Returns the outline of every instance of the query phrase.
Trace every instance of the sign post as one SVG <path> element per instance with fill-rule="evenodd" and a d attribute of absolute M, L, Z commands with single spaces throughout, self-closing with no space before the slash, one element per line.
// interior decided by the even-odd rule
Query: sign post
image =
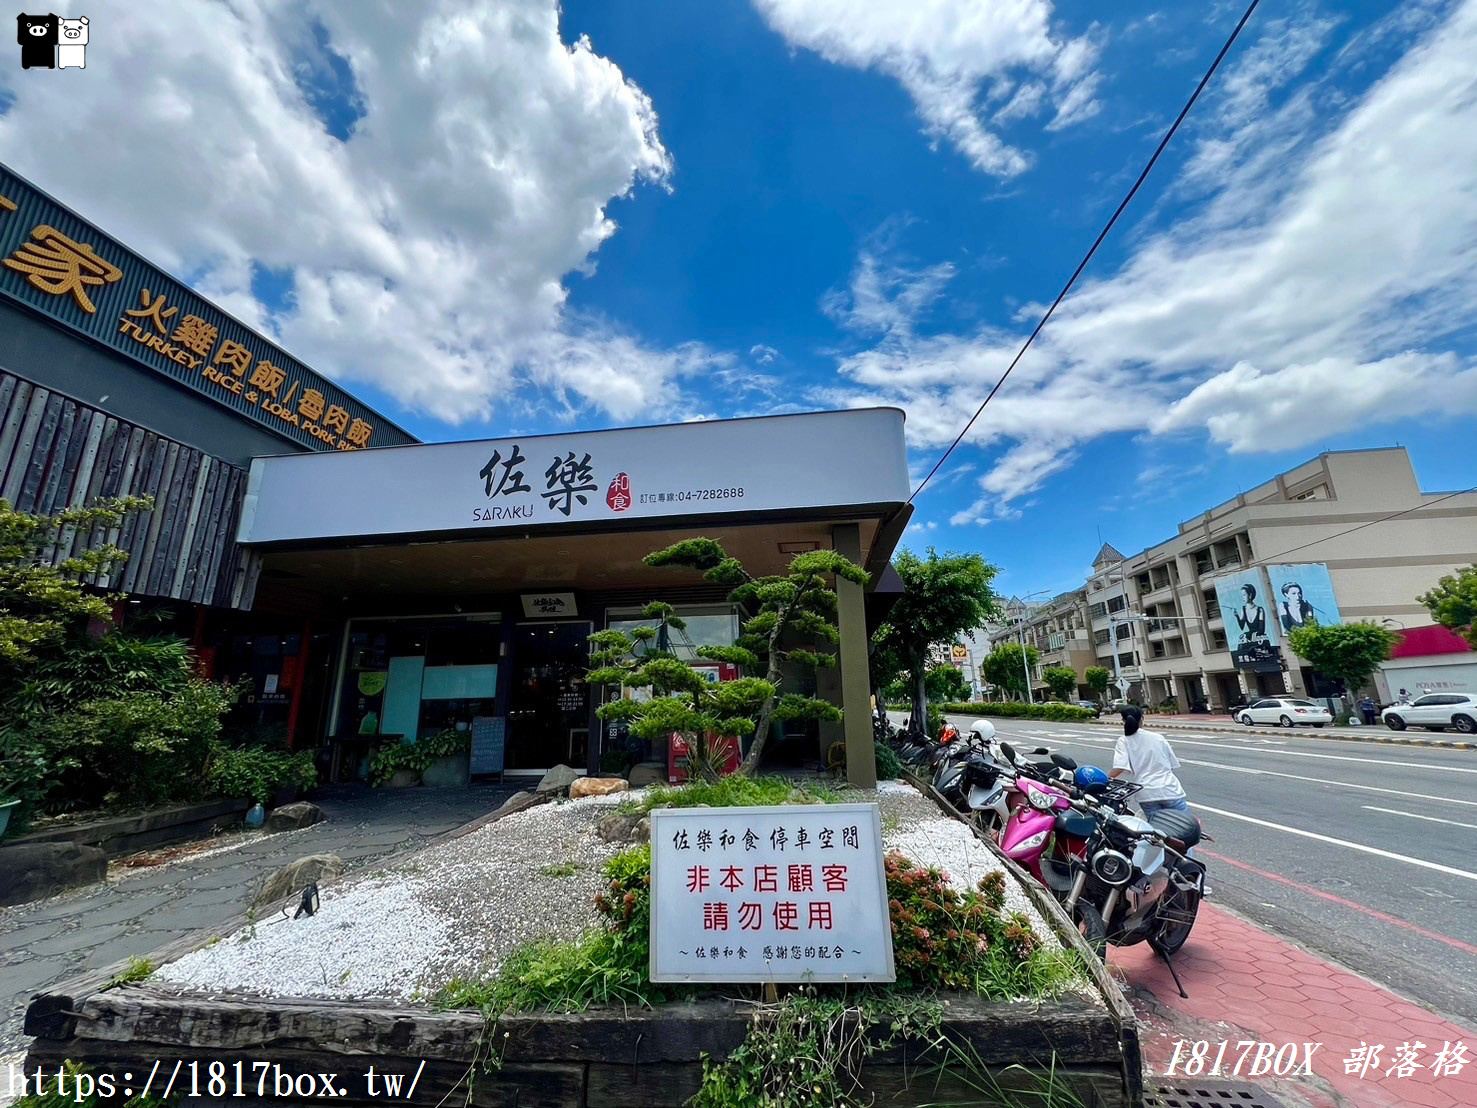
<path fill-rule="evenodd" d="M 655 809 L 651 814 L 652 872 L 651 979 L 656 982 L 891 982 L 896 980 L 881 839 L 880 812 L 875 803 L 734 808 Z"/>

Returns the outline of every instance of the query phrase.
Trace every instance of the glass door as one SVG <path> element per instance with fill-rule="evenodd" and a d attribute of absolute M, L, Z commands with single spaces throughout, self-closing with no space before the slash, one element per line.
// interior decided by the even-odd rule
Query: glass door
<path fill-rule="evenodd" d="M 589 636 L 593 625 L 588 621 L 522 624 L 515 627 L 511 649 L 512 678 L 508 701 L 506 767 L 509 772 L 543 771 L 561 762 L 581 771 L 588 766 L 590 695 L 585 678 L 589 667 Z"/>

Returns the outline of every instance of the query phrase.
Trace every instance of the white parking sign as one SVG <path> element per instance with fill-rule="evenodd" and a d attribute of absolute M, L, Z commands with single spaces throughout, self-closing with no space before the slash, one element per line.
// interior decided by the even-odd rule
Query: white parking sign
<path fill-rule="evenodd" d="M 878 806 L 874 804 L 662 809 L 652 811 L 652 870 L 651 979 L 657 982 L 893 982 L 895 978 Z"/>

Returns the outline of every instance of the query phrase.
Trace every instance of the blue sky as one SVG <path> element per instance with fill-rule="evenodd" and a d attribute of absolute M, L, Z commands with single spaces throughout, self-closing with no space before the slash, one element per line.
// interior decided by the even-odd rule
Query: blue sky
<path fill-rule="evenodd" d="M 519 0 L 495 5 L 163 4 L 179 34 L 159 39 L 152 18 L 119 4 L 98 6 L 85 72 L 0 70 L 0 157 L 428 440 L 880 403 L 904 406 L 919 477 L 969 417 L 1128 185 L 1241 11 L 1232 4 L 977 2 L 970 0 L 726 0 L 720 3 Z M 1405 443 L 1429 490 L 1472 485 L 1477 384 L 1472 306 L 1477 297 L 1477 0 L 1347 5 L 1266 0 L 1211 89 L 1079 286 L 966 441 L 919 499 L 909 545 L 983 551 L 1016 593 L 1079 584 L 1101 539 L 1128 553 L 1172 535 L 1178 522 L 1321 450 Z"/>

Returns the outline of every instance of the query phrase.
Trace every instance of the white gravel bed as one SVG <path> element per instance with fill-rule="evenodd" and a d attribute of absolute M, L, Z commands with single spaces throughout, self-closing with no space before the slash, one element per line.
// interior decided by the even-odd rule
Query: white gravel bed
<path fill-rule="evenodd" d="M 323 888 L 319 914 L 294 921 L 279 914 L 198 950 L 157 971 L 151 981 L 193 991 L 237 991 L 269 996 L 409 998 L 430 993 L 455 976 L 493 972 L 508 952 L 527 941 L 573 939 L 599 924 L 592 902 L 601 885 L 600 866 L 625 846 L 601 841 L 593 824 L 630 793 L 543 805 L 496 822 L 460 838 L 424 850 L 390 870 Z M 573 862 L 578 866 L 571 876 L 556 876 L 539 871 Z"/>
<path fill-rule="evenodd" d="M 426 995 L 454 977 L 492 974 L 510 951 L 531 940 L 572 940 L 600 925 L 592 900 L 602 889 L 600 866 L 627 845 L 602 841 L 594 828 L 597 820 L 636 792 L 542 805 L 498 821 L 455 840 L 427 848 L 392 868 L 325 887 L 318 915 L 293 921 L 279 913 L 158 969 L 151 982 L 190 991 L 236 991 L 269 996 L 413 998 Z M 898 851 L 920 865 L 938 867 L 961 891 L 1003 867 L 965 825 L 942 817 L 934 804 L 909 786 L 886 781 L 874 792 L 844 790 L 843 800 L 877 801 L 882 813 L 884 849 Z M 1010 874 L 1006 874 L 1006 910 L 1023 912 L 1046 945 L 1059 942 Z"/>

